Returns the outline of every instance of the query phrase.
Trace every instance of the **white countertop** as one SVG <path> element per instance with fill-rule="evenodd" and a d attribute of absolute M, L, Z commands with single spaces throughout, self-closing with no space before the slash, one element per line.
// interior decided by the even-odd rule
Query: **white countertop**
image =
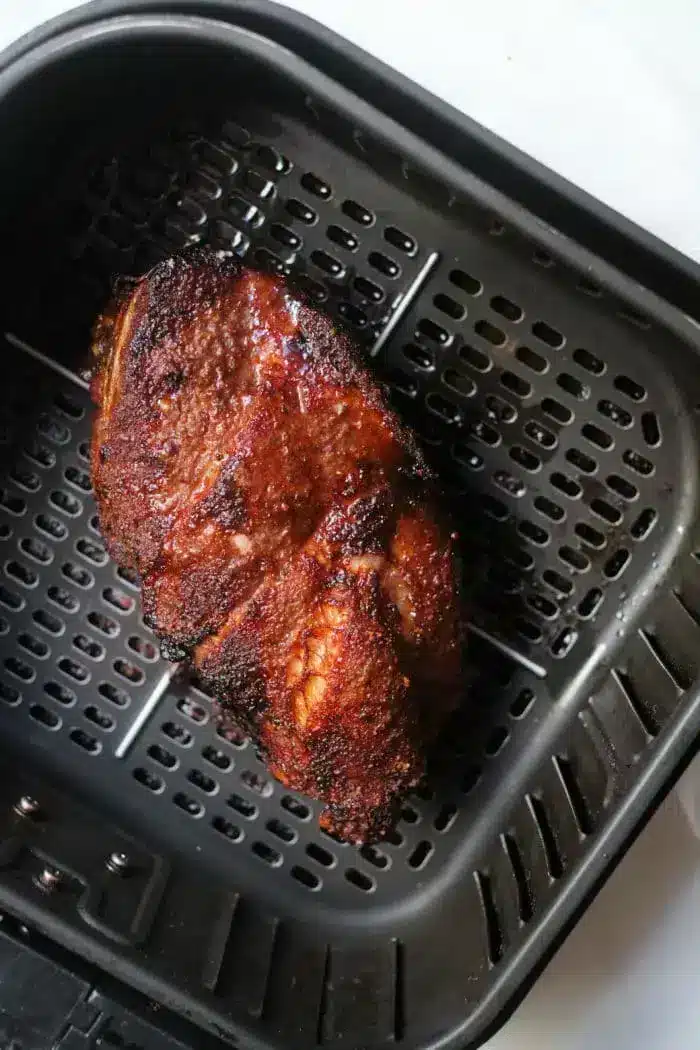
<path fill-rule="evenodd" d="M 689 0 L 491 0 L 479 5 L 461 0 L 291 0 L 288 4 L 326 23 L 677 248 L 700 261 L 700 65 L 696 55 L 700 32 L 700 2 Z M 520 1008 L 488 1046 L 490 1050 L 695 1050 L 700 1047 L 700 844 L 692 837 L 674 792 L 644 831 Z M 44 19 L 73 5 L 63 0 L 0 0 L 0 47 Z"/>

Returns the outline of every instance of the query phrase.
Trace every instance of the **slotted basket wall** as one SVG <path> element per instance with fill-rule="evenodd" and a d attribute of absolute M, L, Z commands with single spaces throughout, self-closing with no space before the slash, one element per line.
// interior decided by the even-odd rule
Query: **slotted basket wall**
<path fill-rule="evenodd" d="M 9 754 L 0 779 L 3 842 L 0 901 L 172 1009 L 243 1045 L 307 1046 L 314 1042 L 369 1047 L 395 1040 L 414 1046 L 475 1044 L 518 993 L 637 818 L 687 751 L 699 718 L 696 686 L 700 669 L 700 565 L 696 557 L 699 378 L 695 328 L 679 314 L 561 237 L 288 51 L 234 27 L 187 15 L 164 23 L 151 14 L 59 37 L 13 89 L 13 65 L 0 78 L 0 131 L 11 147 L 0 162 L 5 203 L 0 215 L 15 261 L 2 311 L 6 368 L 0 437 L 0 734 Z M 388 841 L 361 849 L 338 843 L 317 827 L 318 806 L 272 781 L 246 738 L 215 728 L 209 699 L 163 661 L 140 615 L 137 582 L 111 564 L 101 543 L 88 474 L 89 398 L 81 371 L 90 326 L 115 274 L 141 273 L 160 257 L 205 242 L 292 277 L 314 301 L 349 326 L 441 472 L 462 537 L 474 611 L 471 647 L 477 677 L 470 696 L 433 758 L 427 784 L 409 798 Z M 48 861 L 62 889 L 48 895 L 40 879 Z"/>

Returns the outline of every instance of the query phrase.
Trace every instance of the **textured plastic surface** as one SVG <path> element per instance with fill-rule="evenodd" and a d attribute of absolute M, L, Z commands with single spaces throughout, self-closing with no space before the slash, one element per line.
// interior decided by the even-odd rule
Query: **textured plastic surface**
<path fill-rule="evenodd" d="M 41 1050 L 50 1047 L 56 1050 L 88 1050 L 94 1046 L 128 1047 L 132 1050 L 182 1050 L 202 1035 L 180 1024 L 178 1032 L 162 1031 L 163 1011 L 152 1007 L 150 1020 L 117 1002 L 89 980 L 84 972 L 76 973 L 76 960 L 64 952 L 57 952 L 49 945 L 3 915 L 3 928 L 0 938 L 0 1036 L 3 1046 Z M 37 988 L 41 988 L 41 999 L 36 994 Z"/>
<path fill-rule="evenodd" d="M 689 325 L 685 342 L 668 329 L 654 297 L 614 294 L 607 271 L 565 243 L 545 251 L 537 227 L 468 177 L 446 186 L 432 156 L 350 96 L 308 69 L 255 39 L 192 19 L 164 27 L 135 20 L 96 40 L 77 38 L 42 80 L 42 96 L 61 111 L 62 139 L 76 143 L 88 80 L 101 122 L 90 150 L 76 144 L 39 204 L 40 172 L 57 170 L 51 139 L 32 130 L 33 180 L 9 182 L 6 229 L 21 228 L 5 323 L 54 361 L 43 365 L 9 342 L 2 417 L 0 731 L 25 768 L 2 786 L 8 843 L 29 834 L 24 851 L 7 847 L 0 887 L 22 909 L 16 881 L 29 875 L 33 917 L 134 983 L 215 1031 L 276 1046 L 304 1046 L 313 1041 L 368 1047 L 398 1038 L 413 1046 L 475 1041 L 526 978 L 604 865 L 606 846 L 628 803 L 671 769 L 668 744 L 676 733 L 676 762 L 697 704 L 693 691 L 700 669 L 700 566 L 695 556 L 697 438 L 693 410 L 700 401 L 700 377 Z M 204 240 L 291 275 L 351 327 L 442 471 L 463 536 L 476 625 L 521 654 L 525 668 L 474 640 L 478 680 L 468 705 L 446 735 L 425 788 L 408 800 L 394 835 L 381 846 L 357 851 L 318 832 L 314 805 L 274 784 L 244 738 L 215 731 L 207 697 L 169 675 L 140 619 L 136 584 L 107 561 L 99 539 L 86 470 L 88 403 L 84 386 L 55 368 L 76 367 L 111 274 L 138 272 L 166 253 Z M 133 842 L 58 797 L 35 776 L 44 772 L 118 822 Z M 24 853 L 69 874 L 76 893 L 44 897 Z M 7 133 L 21 142 L 32 86 L 6 104 Z M 21 795 L 37 800 L 46 820 L 30 825 L 11 808 Z M 131 879 L 105 877 L 105 865 L 114 853 L 129 857 Z M 108 86 L 118 70 L 123 89 L 115 111 Z"/>

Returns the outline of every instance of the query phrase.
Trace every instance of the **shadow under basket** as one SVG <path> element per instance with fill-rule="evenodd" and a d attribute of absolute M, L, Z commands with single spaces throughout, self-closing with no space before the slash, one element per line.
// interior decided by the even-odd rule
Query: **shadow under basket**
<path fill-rule="evenodd" d="M 0 227 L 11 272 L 4 277 L 0 314 L 4 363 L 0 422 L 0 733 L 6 753 L 0 775 L 0 906 L 188 1021 L 239 1046 L 300 1048 L 312 1045 L 439 1047 L 478 1045 L 505 1017 L 686 758 L 699 727 L 700 591 L 696 411 L 700 401 L 697 330 L 680 312 L 541 223 L 463 166 L 382 113 L 379 73 L 367 74 L 365 101 L 273 38 L 274 11 L 268 38 L 211 16 L 138 14 L 124 18 L 81 14 L 0 72 Z M 204 242 L 290 277 L 350 329 L 442 475 L 464 544 L 467 585 L 474 605 L 471 648 L 477 683 L 435 755 L 425 786 L 409 797 L 388 840 L 359 850 L 318 830 L 318 805 L 272 781 L 247 738 L 217 728 L 208 698 L 165 663 L 141 617 L 137 582 L 109 561 L 100 538 L 89 476 L 90 403 L 82 373 L 91 325 L 116 274 L 136 275 L 175 251 Z M 453 150 L 469 162 L 467 131 Z M 47 893 L 47 869 L 60 889 Z"/>

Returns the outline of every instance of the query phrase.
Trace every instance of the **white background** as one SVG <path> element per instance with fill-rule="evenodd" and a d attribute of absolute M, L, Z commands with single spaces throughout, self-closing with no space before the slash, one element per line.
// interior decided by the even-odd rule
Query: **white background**
<path fill-rule="evenodd" d="M 700 262 L 700 3 L 696 0 L 469 0 L 295 0 L 288 5 L 318 18 Z M 690 833 L 674 793 L 651 822 L 512 1019 L 488 1046 L 491 1050 L 700 1050 L 700 845 Z M 70 6 L 61 0 L 0 0 L 0 47 L 44 19 Z"/>

